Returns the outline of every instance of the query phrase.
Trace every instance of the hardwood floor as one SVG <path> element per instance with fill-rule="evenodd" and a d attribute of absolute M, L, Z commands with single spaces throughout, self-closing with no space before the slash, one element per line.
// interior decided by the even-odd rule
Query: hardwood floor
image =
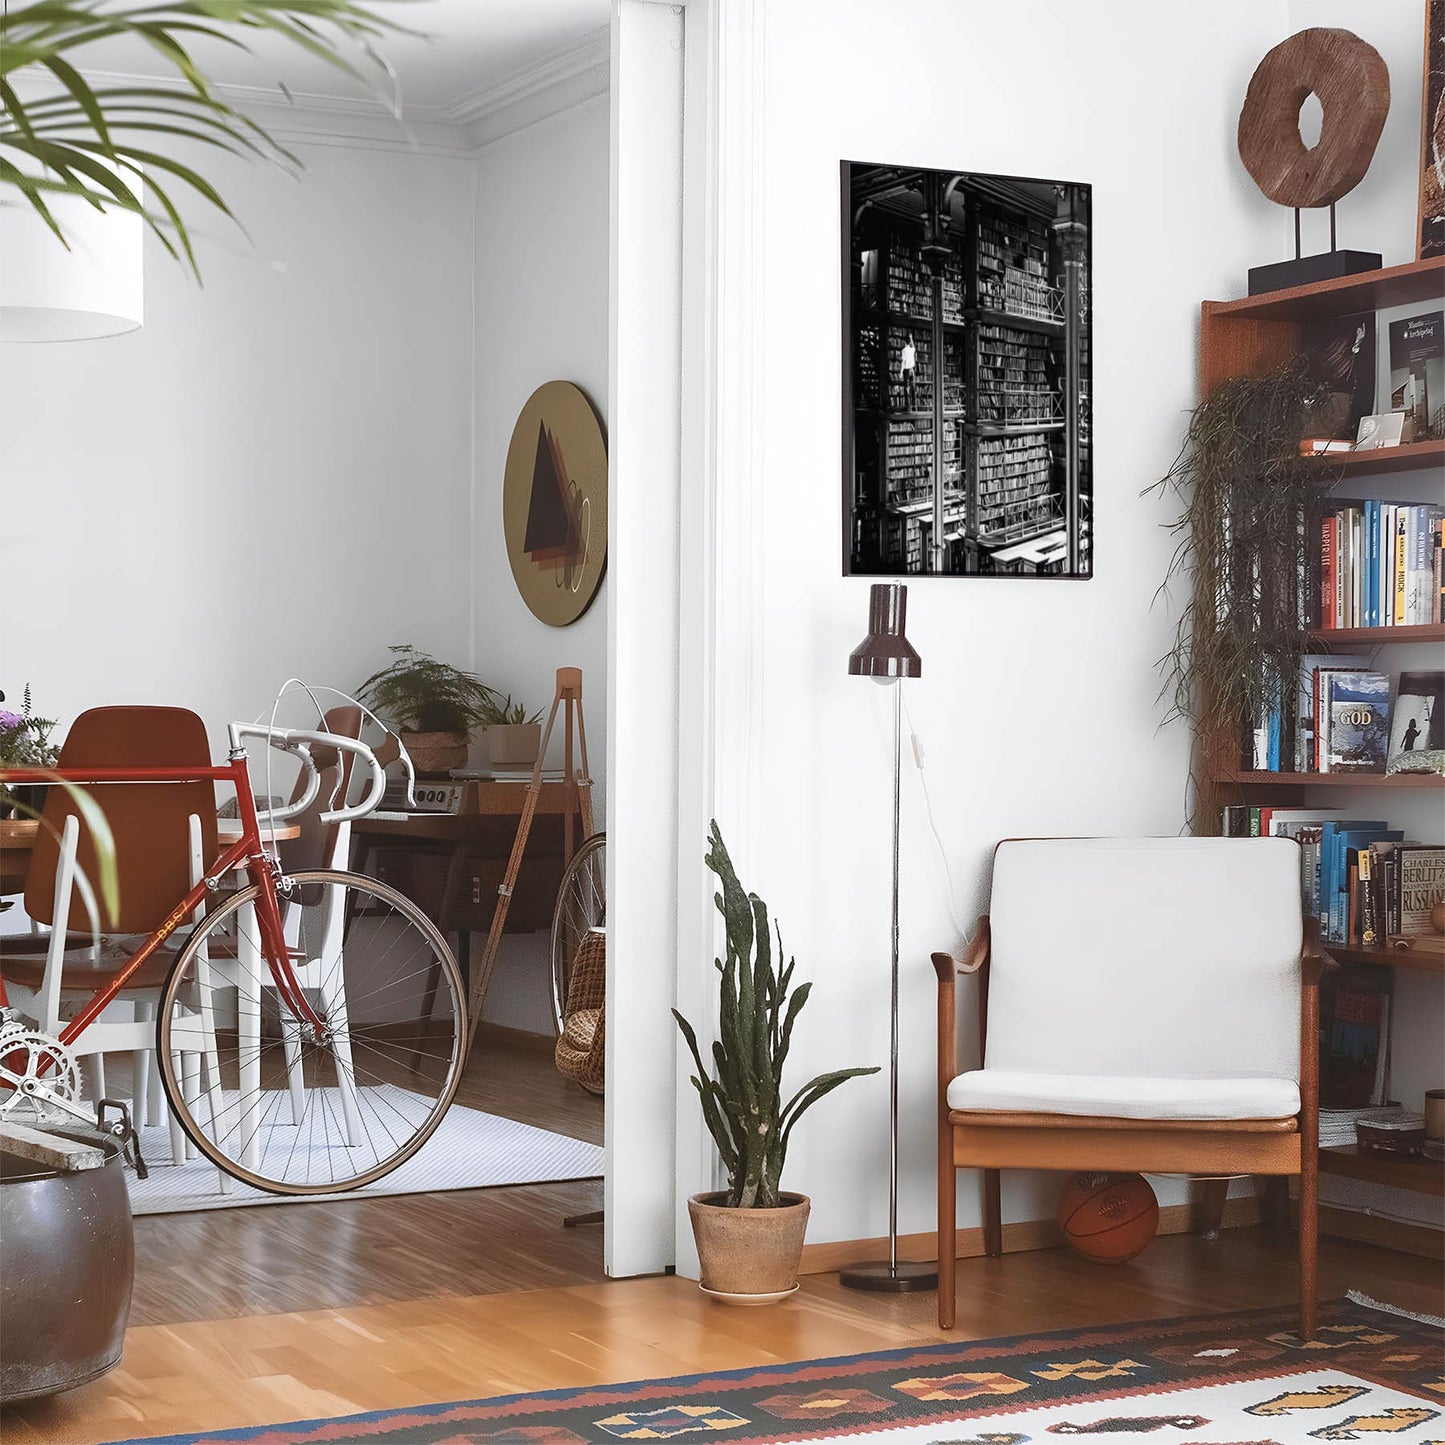
<path fill-rule="evenodd" d="M 5 1445 L 75 1445 L 191 1430 L 219 1429 L 516 1392 L 743 1367 L 937 1340 L 933 1294 L 892 1297 L 846 1292 L 832 1276 L 815 1276 L 791 1300 L 770 1309 L 740 1310 L 709 1303 L 688 1281 L 656 1278 L 132 1328 L 121 1368 L 89 1387 L 6 1411 L 0 1426 Z M 1109 1269 L 1060 1249 L 960 1262 L 957 1329 L 949 1338 L 963 1339 L 1293 1302 L 1296 1277 L 1290 1255 L 1255 1229 L 1228 1231 L 1212 1243 L 1191 1235 L 1160 1238 L 1134 1262 Z M 1442 1312 L 1439 1268 L 1432 1263 L 1348 1241 L 1324 1240 L 1320 1278 L 1326 1299 L 1353 1287 L 1411 1309 Z"/>
<path fill-rule="evenodd" d="M 602 1280 L 602 1230 L 597 1226 L 563 1229 L 562 1218 L 602 1207 L 601 1181 L 578 1182 L 275 1207 L 259 1207 L 140 1217 L 136 1222 L 136 1280 L 132 1323 L 150 1325 L 551 1287 Z M 458 1096 L 460 1103 L 594 1143 L 603 1142 L 602 1101 L 558 1076 L 548 1052 L 502 1031 L 483 1032 Z"/>

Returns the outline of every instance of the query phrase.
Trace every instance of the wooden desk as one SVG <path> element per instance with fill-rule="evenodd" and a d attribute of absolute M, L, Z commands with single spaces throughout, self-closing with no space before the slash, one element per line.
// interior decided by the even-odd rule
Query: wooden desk
<path fill-rule="evenodd" d="M 476 810 L 457 814 L 417 813 L 365 817 L 353 823 L 353 868 L 390 884 L 418 904 L 445 934 L 456 934 L 458 961 L 470 985 L 470 934 L 489 931 L 527 791 L 527 783 L 481 779 L 469 786 L 466 804 Z M 581 839 L 579 825 L 577 786 L 559 778 L 541 783 L 535 817 L 505 923 L 505 933 L 527 933 L 549 928 L 563 869 Z"/>

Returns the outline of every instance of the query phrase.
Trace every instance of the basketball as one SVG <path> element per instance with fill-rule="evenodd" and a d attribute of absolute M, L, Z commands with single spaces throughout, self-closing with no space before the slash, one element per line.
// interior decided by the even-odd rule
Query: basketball
<path fill-rule="evenodd" d="M 1070 1246 L 1084 1256 L 1099 1263 L 1120 1264 L 1138 1255 L 1154 1237 L 1158 1226 L 1158 1201 L 1150 1184 L 1139 1174 L 1076 1173 L 1061 1189 L 1056 1218 Z"/>

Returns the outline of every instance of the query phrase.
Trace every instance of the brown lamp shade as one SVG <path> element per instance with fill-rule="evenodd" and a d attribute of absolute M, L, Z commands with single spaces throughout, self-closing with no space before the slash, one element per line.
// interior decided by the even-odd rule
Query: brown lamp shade
<path fill-rule="evenodd" d="M 867 638 L 849 655 L 848 674 L 881 679 L 916 678 L 921 676 L 922 665 L 920 656 L 907 640 L 905 632 L 907 587 L 897 582 L 873 584 L 870 591 L 869 628 Z"/>

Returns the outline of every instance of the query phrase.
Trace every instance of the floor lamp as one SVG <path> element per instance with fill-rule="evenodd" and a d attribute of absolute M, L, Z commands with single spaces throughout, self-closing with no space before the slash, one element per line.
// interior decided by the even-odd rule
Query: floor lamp
<path fill-rule="evenodd" d="M 848 657 L 849 675 L 870 677 L 882 685 L 893 684 L 892 930 L 891 934 L 889 1259 L 850 1266 L 840 1270 L 840 1283 L 852 1288 L 881 1292 L 903 1292 L 930 1289 L 937 1286 L 938 1272 L 935 1264 L 898 1260 L 898 1075 L 899 1053 L 899 903 L 902 695 L 899 680 L 921 677 L 922 660 L 905 636 L 907 587 L 899 583 L 876 583 L 871 586 L 868 636 Z"/>

